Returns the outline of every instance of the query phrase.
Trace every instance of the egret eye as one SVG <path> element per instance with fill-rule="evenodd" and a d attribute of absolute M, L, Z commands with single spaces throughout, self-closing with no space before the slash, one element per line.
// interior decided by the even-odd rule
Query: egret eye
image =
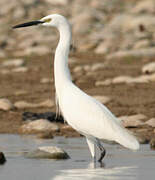
<path fill-rule="evenodd" d="M 49 18 L 44 20 L 45 23 L 48 23 L 53 19 Z"/>

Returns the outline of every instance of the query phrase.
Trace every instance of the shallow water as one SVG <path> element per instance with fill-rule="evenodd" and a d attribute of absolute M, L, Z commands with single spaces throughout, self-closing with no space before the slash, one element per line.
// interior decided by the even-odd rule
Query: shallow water
<path fill-rule="evenodd" d="M 98 163 L 96 169 L 93 168 L 93 166 L 86 142 L 84 138 L 71 138 L 57 137 L 53 139 L 49 140 L 40 140 L 36 139 L 32 136 L 28 136 L 8 135 L 4 135 L 0 135 L 0 150 L 4 152 L 6 156 L 7 160 L 6 164 L 0 167 L 0 180 L 65 180 L 71 180 L 75 179 L 86 180 L 144 180 L 155 180 L 155 151 L 151 151 L 148 145 L 141 145 L 141 149 L 137 152 L 133 152 L 126 149 L 122 148 L 118 145 L 103 144 L 107 151 L 107 154 L 104 160 L 104 168 L 100 168 Z M 71 159 L 67 160 L 48 160 L 30 159 L 24 158 L 23 153 L 27 152 L 40 146 L 50 146 L 52 145 L 56 145 L 62 148 L 70 155 Z"/>

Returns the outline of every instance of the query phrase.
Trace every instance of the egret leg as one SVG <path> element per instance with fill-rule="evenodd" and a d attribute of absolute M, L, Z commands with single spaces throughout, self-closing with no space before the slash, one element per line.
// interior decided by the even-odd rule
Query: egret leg
<path fill-rule="evenodd" d="M 96 143 L 94 143 L 94 142 L 91 138 L 87 137 L 86 136 L 87 143 L 89 147 L 93 160 L 94 168 L 96 168 Z"/>
<path fill-rule="evenodd" d="M 94 168 L 96 168 L 96 145 L 94 143 L 94 155 L 93 160 Z"/>
<path fill-rule="evenodd" d="M 98 162 L 100 162 L 101 164 L 103 157 L 104 159 L 105 153 L 106 155 L 106 150 L 105 149 L 101 144 L 99 140 L 97 140 L 97 145 L 101 152 L 100 159 L 99 157 Z"/>

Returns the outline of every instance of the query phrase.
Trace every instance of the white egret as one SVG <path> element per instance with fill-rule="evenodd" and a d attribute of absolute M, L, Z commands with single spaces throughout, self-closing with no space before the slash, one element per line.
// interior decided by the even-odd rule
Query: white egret
<path fill-rule="evenodd" d="M 56 92 L 56 99 L 64 118 L 73 128 L 86 137 L 87 142 L 92 156 L 95 160 L 96 155 L 95 148 L 97 146 L 101 152 L 101 155 L 98 162 L 101 162 L 106 152 L 104 148 L 101 144 L 101 140 L 115 141 L 125 147 L 130 149 L 135 150 L 139 149 L 139 144 L 135 137 L 132 135 L 123 127 L 118 119 L 102 104 L 84 92 L 75 85 L 71 80 L 70 73 L 68 67 L 68 57 L 71 41 L 71 28 L 69 23 L 65 17 L 58 14 L 53 14 L 45 17 L 40 20 L 26 23 L 15 26 L 13 28 L 27 27 L 25 26 L 39 25 L 55 27 L 58 29 L 60 36 L 59 42 L 55 52 L 54 65 L 55 86 Z"/>

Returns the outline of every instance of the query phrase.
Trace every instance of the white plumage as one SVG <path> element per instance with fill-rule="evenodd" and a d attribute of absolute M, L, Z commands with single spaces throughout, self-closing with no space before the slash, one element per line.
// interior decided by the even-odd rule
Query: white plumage
<path fill-rule="evenodd" d="M 103 105 L 99 102 L 90 96 L 89 96 L 72 83 L 70 73 L 68 67 L 68 56 L 70 47 L 71 39 L 71 30 L 70 25 L 66 19 L 66 18 L 62 16 L 57 14 L 53 14 L 45 17 L 38 21 L 37 22 L 45 26 L 52 26 L 57 28 L 59 32 L 60 36 L 59 42 L 56 50 L 54 62 L 54 68 L 55 84 L 57 101 L 63 115 L 65 119 L 68 123 L 70 125 L 76 130 L 82 134 L 86 137 L 89 148 L 91 152 L 92 157 L 95 158 L 95 145 L 101 150 L 101 155 L 100 162 L 105 154 L 105 150 L 101 144 L 101 140 L 115 141 L 127 148 L 135 150 L 139 149 L 139 144 L 135 137 L 128 132 L 121 124 L 117 118 Z M 25 23 L 24 26 L 28 25 L 32 25 L 34 23 Z M 22 24 L 14 27 L 16 28 L 19 27 L 23 27 Z"/>

